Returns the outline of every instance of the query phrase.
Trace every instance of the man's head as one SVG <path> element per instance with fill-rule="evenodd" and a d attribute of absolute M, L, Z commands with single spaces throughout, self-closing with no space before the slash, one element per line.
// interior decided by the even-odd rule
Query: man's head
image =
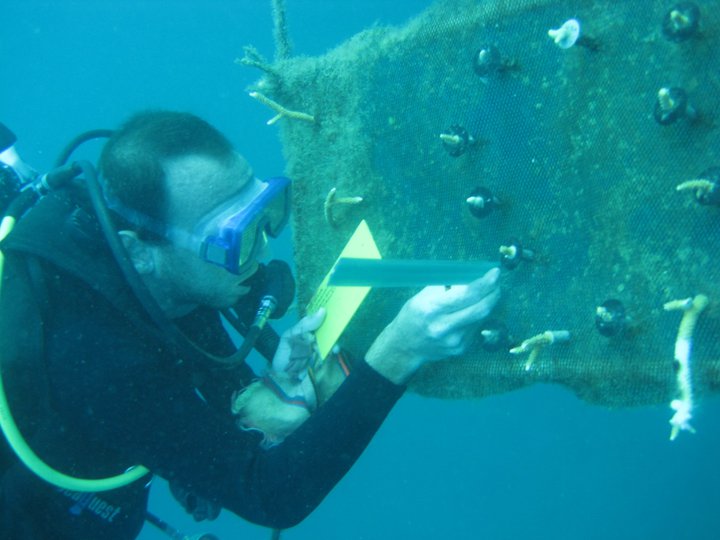
<path fill-rule="evenodd" d="M 136 114 L 115 132 L 103 149 L 100 160 L 100 170 L 109 194 L 123 206 L 164 225 L 169 223 L 169 191 L 175 187 L 167 183 L 167 164 L 187 156 L 202 156 L 213 160 L 219 164 L 229 167 L 236 161 L 247 170 L 245 176 L 250 177 L 253 173 L 242 157 L 235 153 L 231 144 L 218 130 L 200 118 L 188 113 L 165 111 L 151 111 Z M 162 234 L 138 223 L 127 223 L 128 227 L 136 231 L 141 238 L 155 240 L 161 242 L 166 240 Z"/>
<path fill-rule="evenodd" d="M 255 179 L 247 162 L 235 152 L 226 138 L 206 122 L 190 114 L 171 112 L 148 112 L 136 115 L 116 132 L 103 150 L 100 167 L 111 204 L 124 219 L 120 234 L 136 268 L 162 307 L 171 315 L 180 314 L 199 304 L 220 308 L 232 305 L 248 290 L 241 284 L 257 270 L 256 256 L 265 243 L 264 228 L 249 229 L 245 243 L 255 247 L 249 260 L 234 273 L 202 259 L 199 253 L 204 229 L 198 230 L 206 216 L 214 216 L 230 201 L 241 216 L 244 203 L 251 207 L 268 185 Z"/>

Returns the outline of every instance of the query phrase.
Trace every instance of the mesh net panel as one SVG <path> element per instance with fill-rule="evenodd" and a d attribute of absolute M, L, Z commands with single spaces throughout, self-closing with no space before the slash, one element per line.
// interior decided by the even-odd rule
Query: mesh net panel
<path fill-rule="evenodd" d="M 720 5 L 716 1 L 701 2 L 701 34 L 679 44 L 663 38 L 661 24 L 668 2 L 504 2 L 442 1 L 400 28 L 371 28 L 322 56 L 276 61 L 258 89 L 290 109 L 314 114 L 316 123 L 282 119 L 281 134 L 293 188 L 295 242 L 300 305 L 305 306 L 361 219 L 366 219 L 384 257 L 414 259 L 498 260 L 498 247 L 514 237 L 535 252 L 535 259 L 502 274 L 503 299 L 493 316 L 508 327 L 510 346 L 546 330 L 568 330 L 571 340 L 542 348 L 530 370 L 525 369 L 526 356 L 509 355 L 508 347 L 490 353 L 478 345 L 460 360 L 429 366 L 411 382 L 414 392 L 444 398 L 477 398 L 540 382 L 562 384 L 589 402 L 615 406 L 629 406 L 670 401 L 677 389 L 673 353 L 681 313 L 664 311 L 664 302 L 703 293 L 711 300 L 695 328 L 692 355 L 694 392 L 701 395 L 720 388 L 720 283 L 716 256 L 720 253 L 719 208 L 699 205 L 692 192 L 676 192 L 677 185 L 720 163 L 720 131 L 715 126 L 720 103 Z M 373 289 L 341 339 L 344 346 L 361 355 L 414 291 L 406 289 Z M 682 86 L 700 117 L 661 126 L 652 117 L 659 88 Z M 595 327 L 596 307 L 611 298 L 625 305 L 628 325 L 618 336 L 603 337 Z M 597 50 L 576 46 L 563 51 L 547 35 L 571 16 L 580 19 L 585 36 L 596 39 Z M 507 69 L 480 78 L 472 67 L 477 49 L 496 46 Z M 501 202 L 496 210 L 480 220 L 469 211 L 466 199 L 478 187 L 488 188 Z M 456 124 L 477 139 L 462 155 L 451 157 L 438 136 Z M 329 222 L 323 206 L 331 187 L 340 196 L 363 196 L 361 205 L 333 207 Z"/>

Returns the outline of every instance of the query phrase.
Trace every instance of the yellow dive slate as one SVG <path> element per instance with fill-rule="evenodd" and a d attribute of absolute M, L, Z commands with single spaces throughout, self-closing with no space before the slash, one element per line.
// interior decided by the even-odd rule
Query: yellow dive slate
<path fill-rule="evenodd" d="M 309 303 L 306 312 L 313 313 L 320 308 L 326 308 L 326 317 L 324 323 L 316 332 L 316 337 L 319 354 L 321 359 L 325 358 L 341 335 L 370 290 L 368 286 L 335 287 L 327 285 L 333 270 L 332 268 L 325 277 Z M 363 219 L 342 251 L 338 258 L 355 258 L 380 259 L 381 256 L 367 224 Z"/>

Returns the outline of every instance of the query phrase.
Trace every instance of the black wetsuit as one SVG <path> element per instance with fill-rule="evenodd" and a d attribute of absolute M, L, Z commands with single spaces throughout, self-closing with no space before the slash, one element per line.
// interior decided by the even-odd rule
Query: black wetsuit
<path fill-rule="evenodd" d="M 130 465 L 141 464 L 157 474 L 253 522 L 282 529 L 298 523 L 316 507 L 355 462 L 404 390 L 389 382 L 359 360 L 353 370 L 336 394 L 280 445 L 263 450 L 259 433 L 238 430 L 230 413 L 230 396 L 240 383 L 223 368 L 202 366 L 199 359 L 183 357 L 137 324 L 132 313 L 128 317 L 84 280 L 43 260 L 49 306 L 43 331 L 49 407 L 28 439 L 32 447 L 49 464 L 64 472 L 83 477 L 99 477 L 117 474 Z M 94 494 L 83 494 L 59 489 L 39 479 L 17 462 L 6 470 L 0 483 L 0 537 L 5 540 L 54 539 L 134 539 L 142 527 L 148 495 L 149 476 L 122 489 Z M 232 345 L 216 313 L 200 309 L 179 322 L 191 338 L 216 354 L 228 353 Z"/>

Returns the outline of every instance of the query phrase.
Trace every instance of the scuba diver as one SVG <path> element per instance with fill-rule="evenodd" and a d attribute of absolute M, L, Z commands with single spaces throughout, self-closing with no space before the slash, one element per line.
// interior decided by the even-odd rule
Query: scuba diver
<path fill-rule="evenodd" d="M 310 313 L 279 337 L 265 321 L 283 314 L 294 295 L 294 282 L 286 264 L 276 261 L 260 265 L 267 243 L 287 224 L 291 182 L 284 177 L 261 180 L 219 131 L 193 114 L 163 111 L 137 113 L 116 131 L 98 134 L 109 138 L 101 153 L 98 172 L 87 162 L 66 163 L 71 151 L 59 160 L 61 167 L 40 176 L 17 157 L 10 132 L 0 124 L 2 172 L 16 184 L 0 193 L 6 216 L 0 227 L 0 363 L 0 421 L 7 444 L 0 445 L 0 537 L 7 540 L 58 539 L 135 539 L 145 522 L 150 480 L 154 474 L 167 480 L 174 495 L 196 519 L 214 519 L 223 508 L 251 522 L 276 529 L 291 528 L 311 513 L 356 461 L 403 392 L 414 373 L 424 365 L 462 354 L 499 298 L 498 268 L 463 286 L 425 288 L 409 300 L 361 358 L 336 351 L 328 376 L 313 373 L 313 332 L 323 323 L 325 312 Z M 268 360 L 268 371 L 258 377 L 243 360 L 252 347 Z M 237 348 L 228 321 L 245 338 Z M 249 389 L 258 383 L 270 391 L 252 393 Z"/>

